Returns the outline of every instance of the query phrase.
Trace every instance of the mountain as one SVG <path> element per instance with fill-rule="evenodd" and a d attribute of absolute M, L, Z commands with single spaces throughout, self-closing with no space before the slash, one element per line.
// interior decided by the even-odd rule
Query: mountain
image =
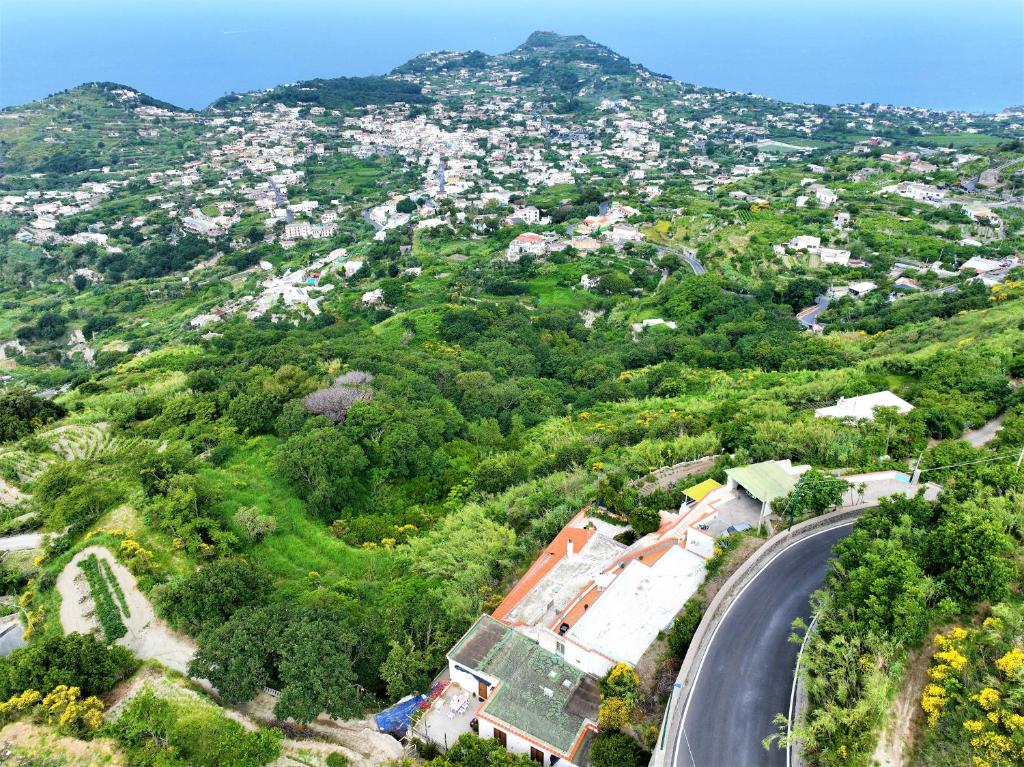
<path fill-rule="evenodd" d="M 61 175 L 107 166 L 160 163 L 180 154 L 180 147 L 170 148 L 161 140 L 172 135 L 180 137 L 181 129 L 195 122 L 196 113 L 152 97 L 132 87 L 110 82 L 91 82 L 69 89 L 28 104 L 0 111 L 0 174 L 19 173 L 49 173 Z"/>
<path fill-rule="evenodd" d="M 433 100 L 423 94 L 421 86 L 378 76 L 363 77 L 342 77 L 326 79 L 319 78 L 276 87 L 262 92 L 243 94 L 231 94 L 215 101 L 210 108 L 220 110 L 228 110 L 248 106 L 279 103 L 289 107 L 308 104 L 330 109 L 345 110 L 376 104 L 386 104 L 400 102 L 415 104 L 429 104 Z"/>

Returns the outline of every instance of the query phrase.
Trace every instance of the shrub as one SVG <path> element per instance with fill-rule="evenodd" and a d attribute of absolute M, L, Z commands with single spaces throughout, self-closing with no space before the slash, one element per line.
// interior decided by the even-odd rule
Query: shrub
<path fill-rule="evenodd" d="M 695 599 L 688 599 L 683 609 L 676 617 L 669 631 L 667 641 L 672 654 L 679 659 L 684 658 L 702 617 L 703 611 L 703 606 L 701 602 Z"/>
<path fill-rule="evenodd" d="M 621 732 L 602 732 L 595 738 L 591 752 L 591 761 L 592 767 L 640 767 L 647 764 L 649 756 L 633 738 Z"/>

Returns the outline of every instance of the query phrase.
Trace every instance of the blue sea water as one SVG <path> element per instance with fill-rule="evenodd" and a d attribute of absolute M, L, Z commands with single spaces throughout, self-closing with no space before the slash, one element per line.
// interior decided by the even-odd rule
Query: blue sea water
<path fill-rule="evenodd" d="M 589 0 L 0 0 L 0 106 L 19 104 L 91 80 L 121 82 L 181 106 L 200 108 L 227 92 L 256 89 L 305 78 L 384 73 L 423 50 L 480 50 L 493 53 L 512 49 L 536 29 L 583 34 L 655 70 L 687 82 L 758 93 L 789 100 L 828 103 L 869 101 L 936 108 L 989 112 L 1024 103 L 1024 2 L 1018 0 Z"/>

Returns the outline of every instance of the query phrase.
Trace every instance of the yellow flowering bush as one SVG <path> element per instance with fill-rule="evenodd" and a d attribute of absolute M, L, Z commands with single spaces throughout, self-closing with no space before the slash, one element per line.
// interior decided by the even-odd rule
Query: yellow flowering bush
<path fill-rule="evenodd" d="M 946 692 L 944 688 L 935 684 L 930 684 L 926 686 L 921 699 L 921 706 L 927 716 L 927 721 L 929 726 L 935 726 L 938 722 L 947 701 L 946 696 Z"/>
<path fill-rule="evenodd" d="M 990 687 L 985 687 L 978 694 L 971 696 L 971 700 L 977 702 L 981 707 L 987 711 L 992 711 L 1001 699 L 998 691 Z"/>
<path fill-rule="evenodd" d="M 102 723 L 103 703 L 95 695 L 81 700 L 81 688 L 60 685 L 44 698 L 41 705 L 49 724 L 56 724 L 64 729 L 83 729 L 96 730 Z"/>
<path fill-rule="evenodd" d="M 36 704 L 41 699 L 41 695 L 37 690 L 29 689 L 19 694 L 13 695 L 6 701 L 0 704 L 0 720 L 7 721 L 15 715 L 28 709 Z"/>
<path fill-rule="evenodd" d="M 1007 677 L 1013 677 L 1024 665 L 1024 651 L 1019 648 L 1015 647 L 995 661 L 996 668 Z"/>

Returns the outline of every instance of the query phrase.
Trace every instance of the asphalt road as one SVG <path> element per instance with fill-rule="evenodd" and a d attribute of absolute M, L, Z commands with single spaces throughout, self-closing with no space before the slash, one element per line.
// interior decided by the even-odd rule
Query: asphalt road
<path fill-rule="evenodd" d="M 776 714 L 789 712 L 794 670 L 799 646 L 788 641 L 792 621 L 799 616 L 809 623 L 811 612 L 808 597 L 822 584 L 833 545 L 851 530 L 850 524 L 803 539 L 778 554 L 747 586 L 724 616 L 692 683 L 674 749 L 676 767 L 786 767 L 786 753 L 775 747 L 766 752 L 761 743 L 764 738 L 778 730 L 772 721 Z"/>
<path fill-rule="evenodd" d="M 669 252 L 676 256 L 689 265 L 694 274 L 698 275 L 705 274 L 706 270 L 702 263 L 692 254 L 696 251 L 689 252 L 678 250 L 661 245 L 657 245 L 659 252 Z"/>

